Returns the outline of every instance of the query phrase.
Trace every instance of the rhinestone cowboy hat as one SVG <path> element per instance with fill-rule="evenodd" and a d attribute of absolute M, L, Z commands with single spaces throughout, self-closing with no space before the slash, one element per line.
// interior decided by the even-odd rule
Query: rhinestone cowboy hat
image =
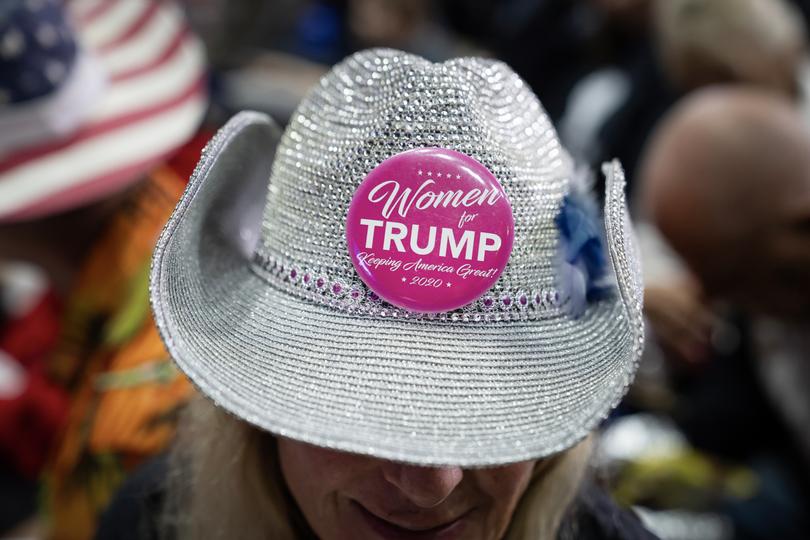
<path fill-rule="evenodd" d="M 172 357 L 204 395 L 237 417 L 275 434 L 329 448 L 422 465 L 489 466 L 540 457 L 565 449 L 586 436 L 622 397 L 633 376 L 642 348 L 642 288 L 624 196 L 624 176 L 617 162 L 605 165 L 607 188 L 604 218 L 588 221 L 588 204 L 577 203 L 574 169 L 538 100 L 515 73 L 500 62 L 469 57 L 438 64 L 391 49 L 358 52 L 332 69 L 305 97 L 283 135 L 268 116 L 251 112 L 238 113 L 209 143 L 185 192 L 156 246 L 151 277 L 151 297 L 158 327 Z"/>
<path fill-rule="evenodd" d="M 145 0 L 5 0 L 0 7 L 0 221 L 17 221 L 50 214 L 87 203 L 122 189 L 174 152 L 195 133 L 207 106 L 204 51 L 201 42 L 188 29 L 182 11 L 174 3 Z"/>

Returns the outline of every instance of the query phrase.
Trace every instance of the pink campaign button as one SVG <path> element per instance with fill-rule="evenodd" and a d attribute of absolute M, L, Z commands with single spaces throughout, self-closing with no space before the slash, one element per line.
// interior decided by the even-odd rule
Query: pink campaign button
<path fill-rule="evenodd" d="M 346 233 L 349 253 L 360 278 L 380 297 L 393 305 L 417 312 L 445 312 L 467 305 L 480 297 L 494 285 L 507 263 L 513 247 L 514 220 L 510 204 L 499 182 L 489 170 L 476 160 L 459 152 L 442 148 L 422 148 L 402 152 L 386 160 L 370 172 L 355 192 L 348 212 Z"/>

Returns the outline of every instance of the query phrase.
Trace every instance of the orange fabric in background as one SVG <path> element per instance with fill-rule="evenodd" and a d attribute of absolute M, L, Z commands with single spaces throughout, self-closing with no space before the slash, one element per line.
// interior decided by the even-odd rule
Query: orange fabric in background
<path fill-rule="evenodd" d="M 64 307 L 62 336 L 49 365 L 52 376 L 69 390 L 71 397 L 68 423 L 45 473 L 44 511 L 50 538 L 63 540 L 86 539 L 93 537 L 98 518 L 129 471 L 146 459 L 165 450 L 174 434 L 177 412 L 193 392 L 190 382 L 175 369 L 165 350 L 152 318 L 148 298 L 148 277 L 152 251 L 158 236 L 185 187 L 185 179 L 168 166 L 154 172 L 136 188 L 94 246 Z"/>

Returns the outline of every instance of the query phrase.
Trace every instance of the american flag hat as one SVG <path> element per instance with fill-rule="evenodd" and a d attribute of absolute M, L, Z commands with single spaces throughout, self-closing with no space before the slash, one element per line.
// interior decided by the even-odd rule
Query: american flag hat
<path fill-rule="evenodd" d="M 187 26 L 182 10 L 172 2 L 143 0 L 3 0 L 0 4 L 0 221 L 19 221 L 59 212 L 103 197 L 123 188 L 175 151 L 195 132 L 207 107 L 204 48 Z"/>

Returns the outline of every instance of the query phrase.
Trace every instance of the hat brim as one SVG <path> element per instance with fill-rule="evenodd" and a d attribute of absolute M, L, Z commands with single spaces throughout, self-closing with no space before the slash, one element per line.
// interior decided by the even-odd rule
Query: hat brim
<path fill-rule="evenodd" d="M 581 318 L 573 319 L 560 310 L 535 320 L 476 323 L 403 319 L 379 319 L 348 313 L 299 299 L 274 287 L 251 269 L 250 253 L 260 224 L 264 197 L 256 195 L 266 187 L 279 130 L 265 114 L 240 113 L 213 139 L 158 243 L 153 263 L 151 290 L 156 321 L 172 357 L 203 394 L 234 415 L 275 434 L 329 448 L 422 465 L 491 466 L 541 457 L 565 449 L 585 437 L 623 396 L 633 376 L 642 346 L 641 293 L 623 191 L 623 176 L 617 163 L 607 167 L 606 216 L 610 257 L 618 279 L 618 294 L 591 306 Z"/>

